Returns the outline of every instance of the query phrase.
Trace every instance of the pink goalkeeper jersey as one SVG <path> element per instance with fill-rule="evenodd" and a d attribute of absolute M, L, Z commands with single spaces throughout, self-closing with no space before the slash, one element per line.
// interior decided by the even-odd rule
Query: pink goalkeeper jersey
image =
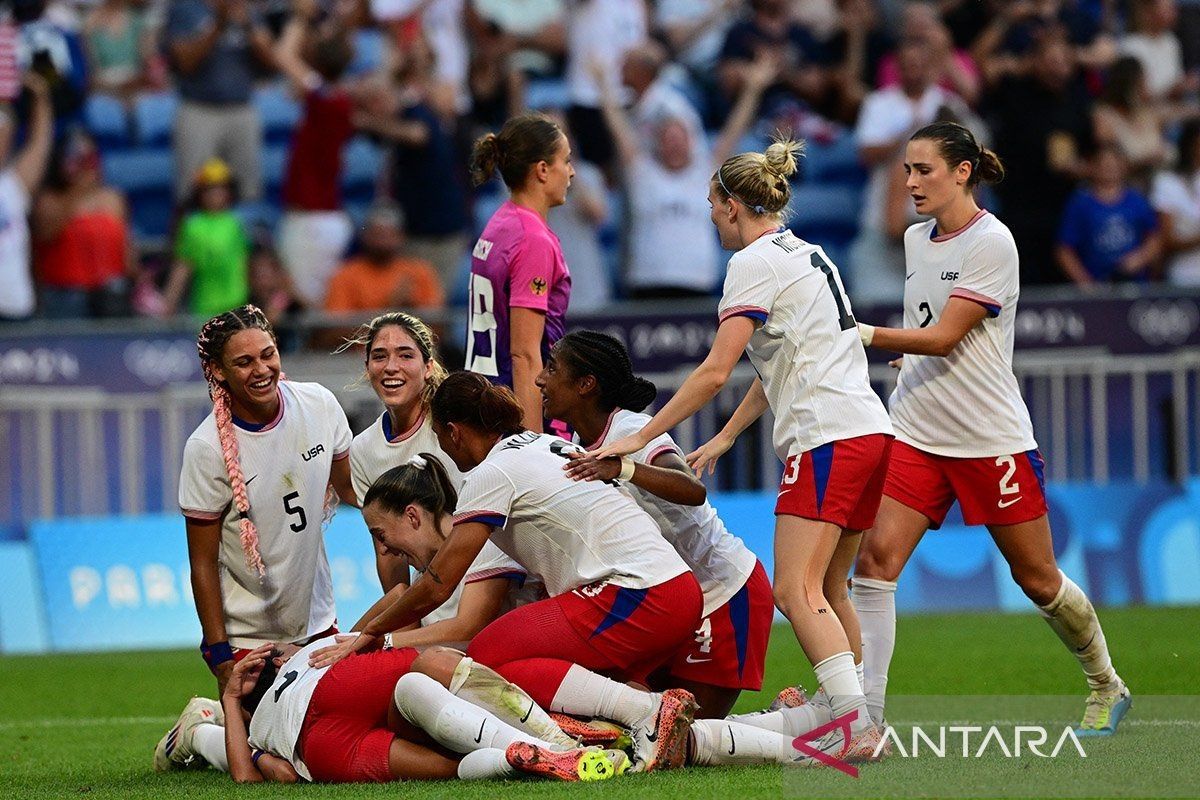
<path fill-rule="evenodd" d="M 570 277 L 558 238 L 538 213 L 509 201 L 504 202 L 490 219 L 473 250 L 471 268 L 470 303 L 466 347 L 466 369 L 484 375 L 495 383 L 512 386 L 512 368 L 510 346 L 510 306 L 534 309 L 546 314 L 542 346 L 543 361 L 548 357 L 550 348 L 565 333 L 565 319 L 570 293 Z"/>

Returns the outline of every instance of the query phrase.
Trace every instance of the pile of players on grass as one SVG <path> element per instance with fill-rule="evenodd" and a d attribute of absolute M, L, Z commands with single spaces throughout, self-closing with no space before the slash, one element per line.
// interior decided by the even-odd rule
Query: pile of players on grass
<path fill-rule="evenodd" d="M 904 162 L 916 210 L 933 218 L 908 230 L 905 328 L 880 328 L 856 322 L 835 264 L 782 226 L 800 145 L 786 140 L 724 160 L 709 183 L 712 220 L 731 258 L 710 354 L 653 417 L 640 413 L 658 397 L 617 339 L 591 330 L 564 334 L 566 269 L 545 212 L 564 200 L 571 178 L 568 142 L 551 120 L 527 114 L 477 142 L 474 167 L 482 179 L 498 168 L 513 194 L 486 226 L 474 253 L 467 371 L 447 375 L 436 360 L 433 334 L 422 321 L 400 311 L 372 319 L 348 345 L 362 346 L 367 377 L 386 410 L 355 438 L 334 396 L 321 385 L 284 380 L 272 326 L 250 305 L 212 318 L 197 342 L 214 409 L 186 442 L 180 488 L 204 658 L 217 679 L 220 702 L 195 697 L 155 750 L 156 769 L 216 766 L 240 781 L 375 781 L 532 775 L 580 781 L 691 765 L 855 763 L 882 758 L 884 689 L 895 638 L 895 581 L 917 542 L 959 500 L 967 523 L 987 525 L 1019 584 L 1082 666 L 1091 690 L 1078 734 L 1111 735 L 1131 703 L 1087 596 L 1055 566 L 1041 477 L 1043 464 L 1011 366 L 1019 266 L 1008 228 L 974 203 L 973 187 L 1004 176 L 999 160 L 960 125 L 939 122 L 912 135 Z M 768 407 L 783 475 L 776 506 L 774 581 L 741 540 L 727 531 L 698 479 Z M 340 636 L 321 531 L 338 500 L 359 507 L 375 545 L 382 597 Z M 760 690 L 774 609 L 785 614 L 821 685 L 811 698 L 792 686 L 763 712 L 728 716 L 741 690 Z M 667 433 L 712 401 L 745 351 L 759 376 L 721 433 L 686 456 Z M 870 386 L 864 347 L 874 345 L 905 354 L 887 411 Z"/>

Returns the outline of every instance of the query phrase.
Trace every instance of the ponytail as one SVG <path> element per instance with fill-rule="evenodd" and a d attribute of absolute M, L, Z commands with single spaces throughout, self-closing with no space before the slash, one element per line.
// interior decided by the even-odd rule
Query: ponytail
<path fill-rule="evenodd" d="M 658 390 L 653 383 L 633 373 L 631 360 L 625 346 L 615 337 L 596 331 L 585 330 L 570 333 L 564 336 L 555 347 L 558 359 L 566 363 L 576 377 L 591 375 L 596 379 L 600 392 L 600 399 L 606 411 L 617 408 L 640 412 L 657 399 Z"/>
<path fill-rule="evenodd" d="M 939 153 L 950 169 L 954 170 L 965 161 L 971 164 L 971 173 L 966 185 L 969 189 L 981 183 L 988 185 L 999 183 L 1005 176 L 1005 168 L 997 154 L 981 145 L 970 130 L 964 126 L 955 122 L 943 121 L 928 125 L 920 129 L 910 137 L 910 141 L 923 140 L 933 141 L 937 146 Z"/>
<path fill-rule="evenodd" d="M 713 175 L 712 182 L 720 196 L 735 199 L 755 214 L 782 217 L 791 198 L 790 178 L 798 171 L 798 157 L 804 153 L 804 143 L 783 134 L 777 134 L 764 153 L 742 153 L 726 159 Z"/>
<path fill-rule="evenodd" d="M 472 182 L 476 187 L 485 183 L 498 171 L 509 190 L 519 189 L 524 185 L 533 166 L 542 161 L 548 162 L 553 159 L 563 137 L 562 131 L 554 121 L 545 115 L 534 113 L 527 113 L 513 117 L 506 122 L 498 133 L 488 133 L 476 140 L 472 149 L 469 166 Z"/>
<path fill-rule="evenodd" d="M 431 409 L 433 421 L 441 426 L 450 423 L 463 424 L 481 431 L 501 437 L 508 436 L 524 430 L 522 423 L 523 411 L 512 390 L 507 387 L 494 385 L 483 376 L 473 372 L 459 371 L 451 374 L 443 381 L 434 394 Z"/>

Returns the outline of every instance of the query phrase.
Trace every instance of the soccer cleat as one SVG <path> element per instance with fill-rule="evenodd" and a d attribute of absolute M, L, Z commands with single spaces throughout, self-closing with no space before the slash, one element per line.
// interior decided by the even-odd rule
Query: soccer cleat
<path fill-rule="evenodd" d="M 1119 681 L 1117 691 L 1102 692 L 1097 690 L 1092 690 L 1086 702 L 1085 714 L 1081 723 L 1074 731 L 1077 736 L 1086 737 L 1110 736 L 1116 733 L 1117 727 L 1132 705 L 1132 698 L 1127 686 Z"/>
<path fill-rule="evenodd" d="M 851 737 L 850 743 L 840 758 L 847 763 L 859 763 L 876 762 L 882 760 L 884 756 L 890 754 L 890 746 L 882 737 L 882 731 L 873 723 L 870 727 Z"/>
<path fill-rule="evenodd" d="M 565 714 L 550 712 L 549 717 L 568 736 L 576 740 L 584 746 L 598 745 L 612 748 L 621 749 L 629 746 L 630 742 L 623 729 L 616 724 L 597 719 L 586 721 Z"/>
<path fill-rule="evenodd" d="M 787 708 L 793 708 L 801 706 L 809 702 L 805 689 L 801 685 L 786 687 L 780 691 L 767 709 L 767 713 L 774 712 Z"/>
<path fill-rule="evenodd" d="M 602 751 L 609 759 L 613 765 L 615 775 L 619 776 L 624 774 L 628 770 L 632 763 L 632 761 L 624 750 L 616 749 L 606 749 Z"/>
<path fill-rule="evenodd" d="M 193 737 L 198 725 L 207 724 L 224 725 L 224 716 L 221 706 L 218 702 L 205 698 L 193 697 L 188 703 L 176 723 L 158 743 L 154 753 L 154 768 L 157 773 L 180 769 L 202 769 L 208 766 L 208 762 L 196 754 L 192 748 Z"/>
<path fill-rule="evenodd" d="M 633 762 L 631 768 L 633 772 L 648 772 L 680 768 L 685 762 L 690 727 L 698 707 L 694 697 L 691 693 L 681 689 L 670 689 L 659 695 L 654 695 L 654 705 L 650 713 L 632 727 L 630 732 L 633 742 Z"/>
<path fill-rule="evenodd" d="M 506 750 L 506 759 L 513 768 L 528 774 L 568 782 L 589 782 L 609 779 L 618 774 L 618 768 L 604 750 L 579 749 L 564 751 L 555 751 L 527 742 L 518 741 L 510 744 Z"/>

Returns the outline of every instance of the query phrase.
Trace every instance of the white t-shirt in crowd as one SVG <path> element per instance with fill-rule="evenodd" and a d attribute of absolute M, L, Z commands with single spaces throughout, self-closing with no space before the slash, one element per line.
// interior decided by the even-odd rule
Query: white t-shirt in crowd
<path fill-rule="evenodd" d="M 1128 55 L 1137 59 L 1143 68 L 1147 90 L 1153 98 L 1163 98 L 1184 76 L 1183 56 L 1180 41 L 1173 32 L 1167 31 L 1154 36 L 1138 33 L 1131 33 L 1121 38 L 1118 43 L 1118 51 L 1123 55 Z"/>
<path fill-rule="evenodd" d="M 327 636 L 308 644 L 282 666 L 271 686 L 263 696 L 250 721 L 248 736 L 250 746 L 287 760 L 301 777 L 312 782 L 311 773 L 296 752 L 296 746 L 304 724 L 310 702 L 320 680 L 330 667 L 313 668 L 309 664 L 309 656 L 318 649 L 336 644 L 336 636 Z"/>
<path fill-rule="evenodd" d="M 592 108 L 600 108 L 601 90 L 592 75 L 592 64 L 599 64 L 610 81 L 614 92 L 622 92 L 620 78 L 622 61 L 627 52 L 647 38 L 648 24 L 644 0 L 578 0 L 570 5 L 567 16 L 567 51 L 566 78 L 571 104 Z"/>
<path fill-rule="evenodd" d="M 745 350 L 762 381 L 775 421 L 773 439 L 777 455 L 781 461 L 829 442 L 877 433 L 892 434 L 892 428 L 882 403 L 869 384 L 867 358 L 839 272 L 820 247 L 801 240 L 786 229 L 763 235 L 732 256 L 718 310 L 720 321 L 742 314 L 759 323 Z"/>
<path fill-rule="evenodd" d="M 701 161 L 710 169 L 710 173 L 716 169 L 711 166 L 711 152 L 700 115 L 690 99 L 672 82 L 668 66 L 647 88 L 631 107 L 630 112 L 642 142 L 651 143 L 659 125 L 667 119 L 681 121 L 688 131 L 694 159 Z"/>
<path fill-rule="evenodd" d="M 568 453 L 582 450 L 579 446 L 552 435 L 525 432 L 500 439 L 480 464 L 467 473 L 454 522 L 481 522 L 492 527 L 491 541 L 529 571 L 542 577 L 547 593 L 552 597 L 600 581 L 635 590 L 653 587 L 689 571 L 687 566 L 662 536 L 658 525 L 617 482 L 573 481 L 563 471 Z"/>
<path fill-rule="evenodd" d="M 713 170 L 710 160 L 693 157 L 689 166 L 677 171 L 669 170 L 644 150 L 628 169 L 628 199 L 630 206 L 629 264 L 624 283 L 631 288 L 656 286 L 677 287 L 707 292 L 714 288 L 720 276 L 720 253 L 710 216 L 711 210 L 707 199 L 709 183 Z"/>
<path fill-rule="evenodd" d="M 1179 237 L 1191 237 L 1200 236 L 1200 171 L 1189 177 L 1182 176 L 1175 172 L 1163 171 L 1156 175 L 1153 182 L 1150 199 L 1152 205 L 1159 213 L 1169 215 L 1174 233 Z M 1190 250 L 1173 254 L 1168 260 L 1167 279 L 1169 283 L 1179 286 L 1200 286 L 1200 247 L 1194 247 Z"/>
<path fill-rule="evenodd" d="M 740 539 L 729 533 L 712 505 L 706 501 L 697 507 L 676 504 L 645 491 L 630 482 L 624 486 L 660 526 L 663 536 L 675 549 L 692 571 L 700 585 L 704 596 L 703 617 L 707 617 L 722 606 L 743 587 L 755 568 L 757 558 Z M 610 416 L 607 424 L 599 439 L 587 448 L 591 450 L 639 431 L 652 419 L 648 415 L 618 408 Z M 630 457 L 638 463 L 650 464 L 663 453 L 671 452 L 683 457 L 683 452 L 668 434 L 662 434 Z"/>
<path fill-rule="evenodd" d="M 30 235 L 28 220 L 30 197 L 24 185 L 13 168 L 0 172 L 0 317 L 21 318 L 31 316 L 35 309 L 35 298 L 31 270 Z"/>
<path fill-rule="evenodd" d="M 265 572 L 263 577 L 247 566 L 240 539 L 239 519 L 212 412 L 185 443 L 178 501 L 186 517 L 202 520 L 222 520 L 219 571 L 226 630 L 232 647 L 249 649 L 265 642 L 298 642 L 330 628 L 336 619 L 330 572 L 323 539 L 324 503 L 333 460 L 346 457 L 352 440 L 346 416 L 332 393 L 319 384 L 284 381 L 279 383 L 280 411 L 276 419 L 259 430 L 247 430 L 234 423 L 239 457 Z"/>
<path fill-rule="evenodd" d="M 980 304 L 989 312 L 946 357 L 906 355 L 889 406 L 898 439 L 926 452 L 952 457 L 975 458 L 1016 454 L 1036 448 L 1031 421 L 1011 366 L 1019 286 L 1018 251 L 1009 229 L 993 215 L 982 209 L 972 222 L 957 232 L 935 237 L 935 220 L 912 225 L 904 238 L 907 275 L 904 297 L 904 328 L 925 327 L 937 321 L 950 297 L 960 297 Z"/>
<path fill-rule="evenodd" d="M 463 478 L 452 459 L 442 451 L 428 417 L 424 414 L 412 430 L 390 439 L 389 418 L 386 410 L 377 421 L 354 438 L 350 448 L 351 472 L 356 494 L 361 504 L 372 483 L 387 470 L 405 463 L 422 453 L 435 456 L 443 464 L 456 490 L 461 490 Z M 473 561 L 464 577 L 448 600 L 421 620 L 421 625 L 426 626 L 457 616 L 464 587 L 473 582 L 504 576 L 511 581 L 510 591 L 501 611 L 506 611 L 537 599 L 541 590 L 540 581 L 527 579 L 527 571 L 488 541 Z"/>

